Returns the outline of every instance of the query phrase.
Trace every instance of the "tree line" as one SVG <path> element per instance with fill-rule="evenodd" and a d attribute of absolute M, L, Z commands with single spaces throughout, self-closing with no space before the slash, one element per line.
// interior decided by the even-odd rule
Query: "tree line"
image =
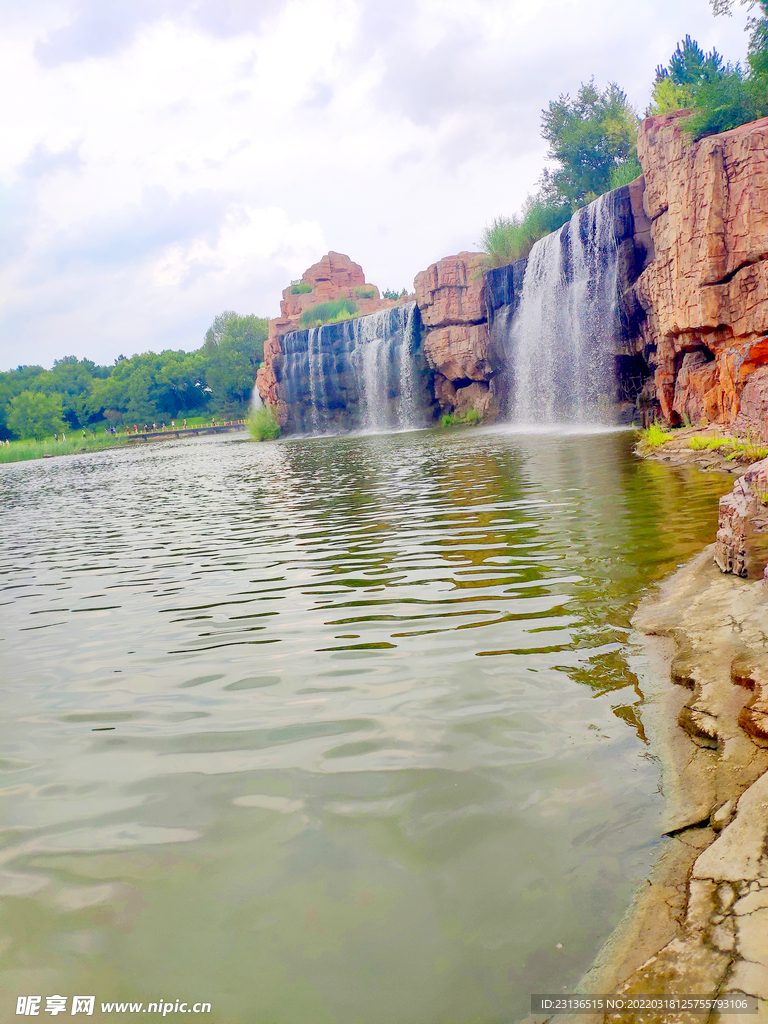
<path fill-rule="evenodd" d="M 227 310 L 215 318 L 201 347 L 191 352 L 167 350 L 158 354 L 147 352 L 129 357 L 119 356 L 112 366 L 98 365 L 89 359 L 67 356 L 56 361 L 49 371 L 41 366 L 22 366 L 0 374 L 0 438 L 42 438 L 67 429 L 150 422 L 213 414 L 223 419 L 239 419 L 247 412 L 268 331 L 268 319 L 253 315 L 243 316 Z"/>

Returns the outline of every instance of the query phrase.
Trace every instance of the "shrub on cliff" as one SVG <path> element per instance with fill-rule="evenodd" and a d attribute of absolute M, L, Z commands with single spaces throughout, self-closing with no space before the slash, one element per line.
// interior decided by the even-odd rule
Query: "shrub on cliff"
<path fill-rule="evenodd" d="M 490 269 L 509 264 L 528 255 L 534 243 L 540 238 L 556 230 L 571 217 L 570 207 L 564 204 L 547 203 L 537 198 L 529 197 L 523 208 L 522 214 L 514 215 L 510 218 L 499 217 L 484 229 L 479 246 L 487 256 L 486 268 Z"/>
<path fill-rule="evenodd" d="M 371 285 L 362 285 L 364 286 L 359 286 L 354 289 L 354 294 L 355 298 L 366 299 L 371 299 L 376 298 L 377 290 L 375 286 Z"/>
<path fill-rule="evenodd" d="M 268 406 L 262 406 L 261 408 L 251 411 L 248 417 L 247 422 L 248 429 L 252 437 L 258 441 L 273 440 L 278 438 L 281 433 L 281 429 L 273 412 Z"/>
<path fill-rule="evenodd" d="M 682 130 L 691 135 L 695 141 L 706 136 L 723 132 L 758 119 L 768 113 L 764 84 L 755 77 L 743 71 L 739 65 L 731 68 L 722 78 L 701 87 L 696 96 L 693 114 L 681 125 Z"/>
<path fill-rule="evenodd" d="M 351 299 L 342 298 L 341 299 L 324 302 L 309 308 L 299 317 L 299 327 L 304 328 L 309 328 L 326 324 L 336 323 L 348 319 L 357 313 L 357 306 Z"/>
<path fill-rule="evenodd" d="M 312 290 L 312 286 L 308 283 L 299 280 L 291 281 L 290 290 L 291 294 L 295 295 L 304 294 L 309 294 Z"/>

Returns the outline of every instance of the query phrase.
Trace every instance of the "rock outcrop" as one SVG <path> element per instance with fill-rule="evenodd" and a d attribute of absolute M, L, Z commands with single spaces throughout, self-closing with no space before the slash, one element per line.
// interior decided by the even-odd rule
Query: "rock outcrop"
<path fill-rule="evenodd" d="M 719 505 L 719 520 L 714 559 L 720 570 L 749 578 L 764 577 L 768 582 L 768 458 L 752 465 L 735 483 L 732 493 L 721 498 Z"/>
<path fill-rule="evenodd" d="M 490 351 L 483 276 L 485 257 L 482 253 L 463 252 L 442 259 L 416 275 L 414 286 L 424 332 L 423 345 L 428 364 L 434 372 L 434 392 L 442 411 L 465 413 L 473 409 L 487 419 L 492 417 L 494 409 L 488 383 L 501 368 L 497 359 L 492 358 Z"/>
<path fill-rule="evenodd" d="M 681 129 L 681 113 L 645 119 L 639 131 L 638 152 L 645 176 L 645 207 L 650 218 L 655 257 L 638 281 L 637 294 L 647 314 L 645 333 L 646 352 L 653 371 L 653 386 L 663 420 L 671 424 L 711 422 L 768 440 L 768 224 L 768 118 L 692 143 Z"/>

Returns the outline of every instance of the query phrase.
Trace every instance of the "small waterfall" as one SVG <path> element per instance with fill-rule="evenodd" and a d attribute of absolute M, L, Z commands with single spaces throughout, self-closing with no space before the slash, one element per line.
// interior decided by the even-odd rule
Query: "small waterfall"
<path fill-rule="evenodd" d="M 412 428 L 419 424 L 415 382 L 415 302 L 403 306 L 380 311 L 355 320 L 355 349 L 351 361 L 357 375 L 362 408 L 360 426 L 371 431 Z"/>
<path fill-rule="evenodd" d="M 616 394 L 614 340 L 618 331 L 617 258 L 618 248 L 610 193 L 576 212 L 568 224 L 537 242 L 531 250 L 524 276 L 521 301 L 511 326 L 511 356 L 513 378 L 509 418 L 518 423 L 607 422 Z"/>
<path fill-rule="evenodd" d="M 273 363 L 282 398 L 288 407 L 289 429 L 317 434 L 352 429 L 379 431 L 417 427 L 429 421 L 428 398 L 425 387 L 427 368 L 422 355 L 418 316 L 414 302 L 335 324 L 289 333 L 282 338 L 283 355 L 276 358 Z"/>
<path fill-rule="evenodd" d="M 308 357 L 309 379 L 313 433 L 319 433 L 321 420 L 327 412 L 327 402 L 322 357 L 320 336 L 322 328 L 309 328 L 308 335 Z"/>

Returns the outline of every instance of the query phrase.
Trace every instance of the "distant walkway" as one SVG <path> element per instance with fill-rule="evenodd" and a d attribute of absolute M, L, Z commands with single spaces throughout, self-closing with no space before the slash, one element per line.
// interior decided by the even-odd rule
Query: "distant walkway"
<path fill-rule="evenodd" d="M 213 426 L 201 426 L 193 428 L 132 433 L 123 436 L 125 440 L 130 441 L 142 440 L 146 441 L 167 438 L 177 438 L 189 436 L 196 436 L 202 434 L 214 434 L 238 431 L 243 431 L 247 428 L 244 422 Z"/>

